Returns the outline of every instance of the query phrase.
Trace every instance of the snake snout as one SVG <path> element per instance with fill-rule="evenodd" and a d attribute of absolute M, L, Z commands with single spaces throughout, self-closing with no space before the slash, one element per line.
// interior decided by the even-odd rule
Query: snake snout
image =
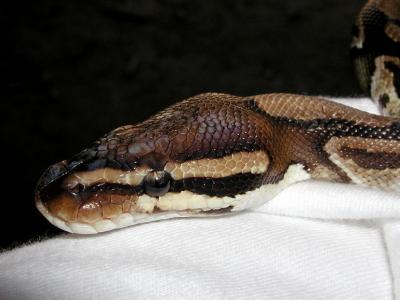
<path fill-rule="evenodd" d="M 35 193 L 35 200 L 38 210 L 54 225 L 66 231 L 78 233 L 93 233 L 110 230 L 117 226 L 122 227 L 127 221 L 132 222 L 133 217 L 128 215 L 135 210 L 135 204 L 139 194 L 143 193 L 142 179 L 147 173 L 143 171 L 136 173 L 132 171 L 125 171 L 118 169 L 116 164 L 111 165 L 109 160 L 88 158 L 86 159 L 73 159 L 57 163 L 49 167 L 40 178 Z M 152 187 L 152 193 L 165 193 L 164 191 L 169 185 L 168 179 L 157 173 L 151 182 L 146 185 L 148 189 Z M 149 207 L 142 203 L 141 209 L 147 211 Z M 159 177 L 164 180 L 161 185 L 158 181 Z"/>
<path fill-rule="evenodd" d="M 69 174 L 71 170 L 71 166 L 65 161 L 61 161 L 47 168 L 40 178 L 37 184 L 35 194 L 35 201 L 38 209 L 50 222 L 63 229 L 68 230 L 58 223 L 57 225 L 54 217 L 57 215 L 65 215 L 70 212 L 73 212 L 78 203 L 77 199 L 74 199 L 73 195 L 66 190 L 63 184 L 64 180 Z"/>
<path fill-rule="evenodd" d="M 38 192 L 42 191 L 45 187 L 49 186 L 52 182 L 56 181 L 68 172 L 68 168 L 66 162 L 67 161 L 61 161 L 48 167 L 44 173 L 42 175 L 37 183 L 36 192 Z"/>

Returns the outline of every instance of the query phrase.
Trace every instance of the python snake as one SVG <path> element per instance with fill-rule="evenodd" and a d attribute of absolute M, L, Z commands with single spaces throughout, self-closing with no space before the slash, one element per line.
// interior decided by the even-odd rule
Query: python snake
<path fill-rule="evenodd" d="M 368 1 L 356 21 L 351 50 L 351 54 L 361 86 L 370 93 L 386 116 L 379 116 L 360 111 L 322 98 L 289 94 L 271 94 L 243 97 L 225 94 L 211 93 L 200 94 L 169 107 L 141 123 L 117 128 L 72 158 L 50 166 L 39 180 L 35 193 L 36 207 L 54 225 L 66 231 L 84 234 L 101 232 L 140 223 L 176 217 L 197 216 L 217 216 L 258 206 L 269 200 L 287 185 L 310 178 L 346 183 L 354 183 L 394 191 L 400 191 L 400 117 L 399 93 L 400 89 L 400 17 L 400 6 L 397 0 Z"/>

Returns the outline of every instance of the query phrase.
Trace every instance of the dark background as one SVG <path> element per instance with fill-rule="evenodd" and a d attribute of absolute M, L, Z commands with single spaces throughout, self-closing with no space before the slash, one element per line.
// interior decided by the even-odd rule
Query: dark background
<path fill-rule="evenodd" d="M 40 236 L 52 235 L 59 232 L 36 211 L 33 200 L 33 190 L 38 177 L 48 165 L 71 156 L 111 129 L 120 125 L 140 121 L 164 107 L 188 96 L 207 91 L 225 92 L 242 95 L 282 91 L 337 96 L 355 96 L 361 93 L 354 76 L 349 59 L 350 34 L 353 21 L 364 1 L 334 0 L 251 0 L 213 1 L 154 0 L 122 1 L 91 0 L 70 1 L 39 0 L 26 2 L 12 1 L 1 11 L 2 35 L 0 64 L 3 75 L 1 97 L 1 143 L 2 153 L 1 238 L 0 248 L 14 246 Z"/>

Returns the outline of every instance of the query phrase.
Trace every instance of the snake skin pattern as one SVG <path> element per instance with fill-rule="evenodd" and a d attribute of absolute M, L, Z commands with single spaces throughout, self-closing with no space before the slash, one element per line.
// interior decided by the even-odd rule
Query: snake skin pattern
<path fill-rule="evenodd" d="M 377 104 L 384 115 L 393 115 L 400 116 L 400 40 L 400 0 L 369 0 L 362 9 L 356 21 L 353 31 L 353 39 L 351 47 L 351 56 L 361 86 L 365 92 L 370 93 L 372 98 Z"/>
<path fill-rule="evenodd" d="M 85 234 L 101 232 L 140 223 L 176 217 L 213 216 L 236 212 L 265 203 L 289 184 L 310 178 L 345 183 L 353 183 L 400 193 L 400 118 L 374 115 L 320 98 L 290 94 L 271 94 L 242 97 L 227 94 L 205 93 L 184 100 L 162 111 L 139 124 L 119 127 L 70 159 L 50 166 L 40 178 L 35 194 L 36 204 L 39 210 L 52 224 L 66 231 Z M 372 91 L 372 95 L 386 114 L 397 112 L 397 56 L 395 56 L 397 31 L 396 15 L 387 12 L 399 6 L 391 1 L 369 1 L 361 12 L 351 51 L 361 84 Z M 376 50 L 376 39 L 370 32 L 377 33 L 376 24 L 382 25 L 381 13 L 386 17 L 383 33 L 389 41 L 382 51 Z"/>

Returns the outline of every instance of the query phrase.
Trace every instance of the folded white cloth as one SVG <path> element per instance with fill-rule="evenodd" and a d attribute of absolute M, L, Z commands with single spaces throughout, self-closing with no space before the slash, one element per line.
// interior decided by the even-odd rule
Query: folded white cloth
<path fill-rule="evenodd" d="M 239 299 L 396 299 L 400 299 L 400 195 L 355 186 L 312 181 L 296 184 L 286 189 L 276 197 L 258 209 L 226 217 L 198 219 L 177 219 L 145 224 L 93 236 L 81 236 L 68 234 L 0 254 L 0 299 Z M 373 112 L 377 112 L 369 99 L 348 99 L 341 102 Z"/>

